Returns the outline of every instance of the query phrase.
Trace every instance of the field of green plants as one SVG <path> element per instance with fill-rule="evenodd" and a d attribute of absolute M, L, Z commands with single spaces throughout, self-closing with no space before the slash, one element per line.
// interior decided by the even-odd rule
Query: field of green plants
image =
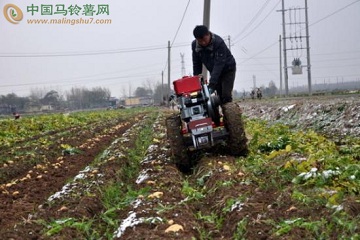
<path fill-rule="evenodd" d="M 164 121 L 171 111 L 157 108 L 141 108 L 23 117 L 18 120 L 1 120 L 0 143 L 0 195 L 0 234 L 6 239 L 301 239 L 360 239 L 360 137 L 350 134 L 335 138 L 327 136 L 316 128 L 300 128 L 270 120 L 248 117 L 245 110 L 244 115 L 250 152 L 247 157 L 234 158 L 216 148 L 201 153 L 194 159 L 196 163 L 191 173 L 181 173 L 172 162 Z"/>

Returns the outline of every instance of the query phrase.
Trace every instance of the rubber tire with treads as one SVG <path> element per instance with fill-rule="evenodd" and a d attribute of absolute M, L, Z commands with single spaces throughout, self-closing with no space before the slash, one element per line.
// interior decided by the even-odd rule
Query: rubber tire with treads
<path fill-rule="evenodd" d="M 227 141 L 227 150 L 231 155 L 236 156 L 247 156 L 248 152 L 249 152 L 247 144 L 247 139 L 245 133 L 244 123 L 242 117 L 242 112 L 240 108 L 235 102 L 230 102 L 223 105 L 222 107 L 224 118 L 224 123 L 226 128 L 229 133 L 229 138 Z"/>
<path fill-rule="evenodd" d="M 174 115 L 172 116 L 171 116 L 166 119 L 167 137 L 169 141 L 171 150 L 172 157 L 174 162 L 179 169 L 182 170 L 186 171 L 190 166 L 190 162 L 188 154 L 188 150 L 184 142 L 183 135 L 182 137 L 181 130 L 181 120 L 179 115 Z"/>

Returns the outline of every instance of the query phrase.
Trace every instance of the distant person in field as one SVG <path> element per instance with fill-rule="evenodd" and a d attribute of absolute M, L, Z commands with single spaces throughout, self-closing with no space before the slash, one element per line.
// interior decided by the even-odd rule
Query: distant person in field
<path fill-rule="evenodd" d="M 251 90 L 251 91 L 250 95 L 252 99 L 255 99 L 255 90 Z"/>
<path fill-rule="evenodd" d="M 15 112 L 13 112 L 14 119 L 16 120 L 20 118 L 20 114 Z"/>
<path fill-rule="evenodd" d="M 201 74 L 203 63 L 210 73 L 209 88 L 210 94 L 216 90 L 216 91 L 220 98 L 222 105 L 228 102 L 232 102 L 232 94 L 236 71 L 236 62 L 232 54 L 222 38 L 219 36 L 209 31 L 207 27 L 203 25 L 199 25 L 194 28 L 193 33 L 195 39 L 192 43 L 192 50 L 193 72 L 194 76 Z"/>
<path fill-rule="evenodd" d="M 260 88 L 257 88 L 257 92 L 256 92 L 258 100 L 259 99 L 263 98 L 262 97 L 262 92 Z"/>

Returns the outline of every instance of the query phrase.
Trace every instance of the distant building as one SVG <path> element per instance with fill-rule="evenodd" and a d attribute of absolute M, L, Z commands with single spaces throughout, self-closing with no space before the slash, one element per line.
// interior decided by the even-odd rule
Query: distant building
<path fill-rule="evenodd" d="M 52 105 L 48 104 L 42 104 L 38 102 L 32 101 L 34 102 L 28 102 L 26 105 L 25 103 L 24 112 L 28 113 L 43 112 L 50 112 L 54 110 L 54 107 Z"/>
<path fill-rule="evenodd" d="M 153 101 L 154 102 L 152 97 L 128 97 L 130 98 L 126 98 L 124 104 L 125 102 L 125 106 L 146 106 L 153 105 Z"/>
<path fill-rule="evenodd" d="M 114 97 L 110 97 L 109 102 L 109 106 L 112 107 L 117 107 L 119 105 L 120 101 L 119 99 Z"/>

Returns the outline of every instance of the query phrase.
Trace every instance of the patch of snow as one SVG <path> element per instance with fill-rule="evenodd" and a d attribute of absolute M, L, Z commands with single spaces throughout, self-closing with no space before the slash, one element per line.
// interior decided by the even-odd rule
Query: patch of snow
<path fill-rule="evenodd" d="M 288 224 L 292 224 L 299 221 L 304 220 L 301 218 L 295 218 L 297 219 L 289 220 L 285 220 L 284 223 Z"/>
<path fill-rule="evenodd" d="M 318 175 L 317 172 L 318 169 L 317 168 L 313 168 L 308 172 L 303 172 L 299 174 L 299 175 L 292 180 L 293 183 L 298 183 L 298 181 L 302 179 L 303 180 L 307 180 L 311 178 L 315 178 Z"/>
<path fill-rule="evenodd" d="M 54 221 L 58 224 L 63 224 L 71 220 L 73 220 L 73 218 L 66 218 L 68 219 L 58 220 Z"/>
<path fill-rule="evenodd" d="M 322 192 L 332 195 L 336 194 L 338 192 L 335 190 L 328 190 L 322 189 Z"/>
<path fill-rule="evenodd" d="M 80 171 L 79 174 L 74 177 L 74 181 L 78 180 L 79 179 L 84 179 L 86 177 L 86 173 L 90 172 L 92 169 L 90 166 L 87 166 L 84 170 Z"/>
<path fill-rule="evenodd" d="M 137 209 L 138 205 L 139 207 L 142 202 L 142 200 L 140 199 L 136 199 L 132 204 L 135 209 L 136 207 Z"/>
<path fill-rule="evenodd" d="M 317 173 L 316 173 L 318 169 L 316 168 L 312 168 L 309 172 L 304 174 L 303 177 L 303 179 L 307 180 L 308 179 L 312 177 L 316 177 L 317 175 Z"/>
<path fill-rule="evenodd" d="M 136 182 L 138 184 L 142 183 L 144 181 L 150 177 L 147 173 L 149 173 L 147 172 L 151 170 L 147 169 L 146 170 L 142 170 L 137 179 Z"/>
<path fill-rule="evenodd" d="M 147 150 L 148 153 L 150 153 L 157 149 L 158 147 L 158 145 L 150 145 Z"/>
<path fill-rule="evenodd" d="M 292 109 L 297 105 L 295 104 L 285 107 L 282 107 L 281 110 L 285 112 L 287 112 Z"/>
<path fill-rule="evenodd" d="M 69 184 L 64 185 L 62 189 L 49 197 L 48 200 L 48 201 L 52 201 L 56 199 L 60 198 L 64 195 L 66 195 L 69 191 L 70 193 L 71 189 L 77 185 L 76 183 L 71 183 L 73 184 L 67 183 Z"/>
<path fill-rule="evenodd" d="M 325 178 L 328 178 L 333 176 L 340 175 L 341 173 L 340 171 L 336 170 L 326 170 L 322 172 L 322 176 Z"/>
<path fill-rule="evenodd" d="M 156 223 L 157 222 L 163 222 L 163 219 L 159 217 L 140 218 L 137 219 L 136 217 L 136 213 L 134 212 L 129 212 L 129 214 L 127 218 L 123 220 L 121 224 L 117 230 L 115 232 L 113 236 L 114 237 L 120 238 L 126 230 L 128 227 L 132 227 L 144 222 Z"/>
<path fill-rule="evenodd" d="M 134 226 L 141 223 L 142 221 L 141 219 L 137 219 L 136 217 L 136 213 L 134 212 L 130 212 L 129 216 L 125 219 L 122 222 L 118 229 L 115 231 L 114 236 L 115 237 L 120 238 L 127 228 L 130 227 Z"/>
<path fill-rule="evenodd" d="M 341 174 L 341 173 L 337 167 L 336 170 L 324 170 L 324 171 L 320 173 L 316 172 L 319 170 L 317 168 L 313 168 L 308 172 L 303 172 L 301 173 L 291 181 L 294 183 L 298 183 L 299 180 L 307 180 L 311 178 L 315 178 L 321 176 L 325 178 L 325 179 L 329 178 L 333 176 L 337 176 Z"/>
<path fill-rule="evenodd" d="M 126 155 L 122 152 L 120 152 L 115 155 L 119 158 L 126 157 Z"/>
<path fill-rule="evenodd" d="M 121 140 L 121 143 L 129 142 L 131 140 L 127 138 L 121 138 L 120 142 Z"/>
<path fill-rule="evenodd" d="M 238 210 L 236 211 L 241 211 L 243 206 L 246 204 L 239 202 L 241 201 L 238 201 L 236 202 L 232 205 L 230 210 L 231 212 L 236 209 Z"/>
<path fill-rule="evenodd" d="M 327 204 L 326 206 L 330 208 L 335 210 L 337 212 L 342 210 L 345 208 L 341 205 L 333 205 Z"/>
<path fill-rule="evenodd" d="M 87 166 L 84 170 L 80 171 L 79 174 L 75 176 L 72 182 L 73 183 L 68 183 L 65 185 L 64 185 L 62 189 L 49 197 L 48 200 L 48 201 L 52 201 L 56 199 L 58 199 L 66 195 L 67 195 L 76 188 L 79 187 L 78 183 L 75 182 L 82 179 L 86 179 L 86 178 L 90 172 L 94 170 L 94 169 L 89 166 Z M 94 185 L 101 183 L 100 179 L 99 181 L 94 181 L 90 182 L 88 187 L 89 189 L 89 186 Z M 105 175 L 99 173 L 99 174 L 95 175 L 98 177 L 101 177 Z"/>
<path fill-rule="evenodd" d="M 186 197 L 186 198 L 180 201 L 179 204 L 186 203 L 189 199 L 189 197 Z"/>

